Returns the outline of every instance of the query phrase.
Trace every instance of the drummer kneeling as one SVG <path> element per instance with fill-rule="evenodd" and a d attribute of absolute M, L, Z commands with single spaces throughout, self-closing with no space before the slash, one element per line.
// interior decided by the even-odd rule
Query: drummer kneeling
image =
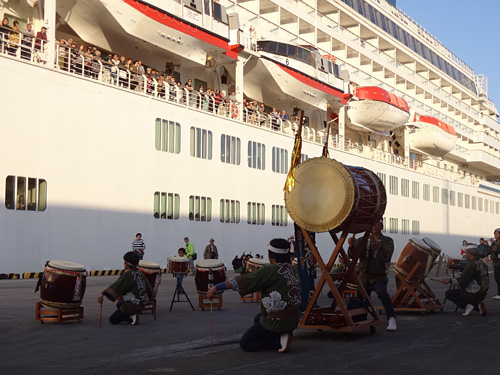
<path fill-rule="evenodd" d="M 466 309 L 462 315 L 466 316 L 470 315 L 473 310 L 479 310 L 481 316 L 487 315 L 487 311 L 483 301 L 489 288 L 489 278 L 487 265 L 480 259 L 477 245 L 471 244 L 466 247 L 465 255 L 468 262 L 460 277 L 456 280 L 459 288 L 450 289 L 445 293 L 446 299 L 453 301 L 459 308 Z M 442 283 L 447 284 L 452 283 L 452 279 L 445 279 Z"/>
<path fill-rule="evenodd" d="M 138 253 L 134 251 L 129 251 L 123 257 L 125 270 L 116 281 L 104 290 L 98 298 L 98 302 L 102 304 L 104 295 L 113 302 L 119 298 L 121 299 L 117 304 L 117 310 L 110 316 L 109 320 L 111 324 L 116 324 L 124 322 L 134 325 L 138 324 L 138 314 L 141 313 L 147 303 L 153 295 L 153 290 L 149 282 L 141 271 L 137 268 L 139 261 L 139 257 Z"/>
<path fill-rule="evenodd" d="M 282 352 L 287 351 L 292 339 L 292 332 L 297 326 L 300 320 L 301 289 L 299 277 L 296 268 L 292 267 L 289 251 L 289 242 L 284 239 L 273 239 L 268 246 L 268 255 L 270 264 L 262 267 L 251 273 L 245 274 L 216 285 L 208 291 L 207 297 L 211 298 L 215 292 L 231 288 L 239 292 L 241 296 L 260 291 L 262 296 L 261 303 L 261 313 L 254 318 L 254 325 L 247 330 L 240 340 L 240 347 L 245 351 L 255 351 L 263 349 L 273 349 Z"/>

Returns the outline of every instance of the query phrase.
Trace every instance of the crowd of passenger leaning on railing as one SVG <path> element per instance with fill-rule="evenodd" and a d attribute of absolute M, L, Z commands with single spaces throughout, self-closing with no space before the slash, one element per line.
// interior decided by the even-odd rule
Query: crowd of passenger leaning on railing
<path fill-rule="evenodd" d="M 141 92 L 167 100 L 187 105 L 222 116 L 241 119 L 245 122 L 270 128 L 274 130 L 295 130 L 298 118 L 294 117 L 295 121 L 289 118 L 285 110 L 279 111 L 275 108 L 268 110 L 264 104 L 244 98 L 242 104 L 238 101 L 234 90 L 228 97 L 225 90 L 206 88 L 202 85 L 195 90 L 192 80 L 188 79 L 183 86 L 170 72 L 161 72 L 155 68 L 143 66 L 142 61 L 129 58 L 113 53 L 103 53 L 94 46 L 79 45 L 72 39 L 60 39 L 55 45 L 55 63 L 60 70 L 94 79 L 120 87 Z M 17 20 L 9 26 L 9 18 L 4 18 L 0 27 L 0 52 L 23 59 L 40 63 L 46 64 L 48 60 L 46 27 L 42 27 L 35 35 L 31 24 L 27 24 L 25 29 L 21 31 Z"/>

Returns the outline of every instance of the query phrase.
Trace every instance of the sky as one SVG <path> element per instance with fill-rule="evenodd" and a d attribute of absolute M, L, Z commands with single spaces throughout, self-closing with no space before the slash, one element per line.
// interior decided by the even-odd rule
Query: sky
<path fill-rule="evenodd" d="M 495 104 L 496 108 L 500 111 L 500 20 L 497 16 L 500 12 L 500 0 L 396 0 L 396 5 L 437 39 L 448 49 L 474 70 L 475 74 L 484 74 L 488 79 L 488 96 Z"/>

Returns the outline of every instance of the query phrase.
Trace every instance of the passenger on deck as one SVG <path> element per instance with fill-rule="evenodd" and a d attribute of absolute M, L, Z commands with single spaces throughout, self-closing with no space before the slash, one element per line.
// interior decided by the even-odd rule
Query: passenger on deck
<path fill-rule="evenodd" d="M 33 46 L 33 40 L 35 36 L 33 29 L 32 31 L 32 26 L 29 22 L 23 31 L 23 34 L 21 44 L 22 44 L 21 51 L 21 58 L 27 60 L 31 60 L 31 50 Z"/>
<path fill-rule="evenodd" d="M 13 23 L 12 28 L 10 32 L 9 39 L 9 47 L 8 52 L 9 50 L 9 55 L 14 56 L 16 56 L 16 53 L 20 43 L 20 34 L 19 23 L 16 19 Z"/>
<path fill-rule="evenodd" d="M 47 41 L 47 36 L 46 32 L 47 28 L 44 26 L 42 26 L 41 29 L 36 35 L 35 45 L 34 46 L 35 50 L 39 51 L 43 51 L 43 49 Z"/>
<path fill-rule="evenodd" d="M 0 37 L 1 41 L 0 46 L 0 52 L 4 53 L 8 53 L 8 49 L 9 43 L 8 44 L 10 32 L 12 29 L 9 25 L 9 19 L 6 17 L 4 17 L 0 29 Z"/>

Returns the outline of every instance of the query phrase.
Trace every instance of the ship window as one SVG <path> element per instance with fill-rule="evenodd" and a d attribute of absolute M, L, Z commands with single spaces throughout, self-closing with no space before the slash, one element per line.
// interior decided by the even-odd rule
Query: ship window
<path fill-rule="evenodd" d="M 193 221 L 197 221 L 210 222 L 212 215 L 212 199 L 207 197 L 199 196 L 194 196 L 192 194 L 189 198 L 189 220 Z"/>
<path fill-rule="evenodd" d="M 221 161 L 225 163 L 231 164 L 240 165 L 241 146 L 241 142 L 239 138 L 223 134 L 221 137 Z"/>
<path fill-rule="evenodd" d="M 483 198 L 478 198 L 477 200 L 478 206 L 479 207 L 477 207 L 479 211 L 483 211 Z"/>
<path fill-rule="evenodd" d="M 287 226 L 288 222 L 288 218 L 286 208 L 282 205 L 272 205 L 272 220 L 271 224 L 274 226 Z"/>
<path fill-rule="evenodd" d="M 309 158 L 307 154 L 301 154 L 301 162 L 307 161 Z"/>
<path fill-rule="evenodd" d="M 402 178 L 401 181 L 401 195 L 405 197 L 409 197 L 409 180 L 407 179 Z"/>
<path fill-rule="evenodd" d="M 265 223 L 265 206 L 263 203 L 249 202 L 247 204 L 247 223 L 253 225 L 264 225 Z"/>
<path fill-rule="evenodd" d="M 393 195 L 398 195 L 398 177 L 392 176 L 390 176 L 389 183 L 389 193 Z"/>
<path fill-rule="evenodd" d="M 412 182 L 412 198 L 417 199 L 419 199 L 419 182 L 413 181 Z"/>
<path fill-rule="evenodd" d="M 164 119 L 156 118 L 155 123 L 155 146 L 156 150 L 161 151 L 178 154 L 180 153 L 180 124 L 176 122 L 172 121 L 168 121 Z"/>
<path fill-rule="evenodd" d="M 496 202 L 495 205 L 495 213 L 498 214 L 500 213 L 500 202 Z"/>
<path fill-rule="evenodd" d="M 402 219 L 402 234 L 410 234 L 410 220 L 408 219 Z"/>
<path fill-rule="evenodd" d="M 272 53 L 277 53 L 278 49 L 278 43 L 274 41 L 270 41 L 266 46 L 265 49 L 266 47 L 265 51 Z"/>
<path fill-rule="evenodd" d="M 387 221 L 385 217 L 383 217 L 383 226 L 382 233 L 386 233 L 387 232 L 387 228 L 386 221 Z"/>
<path fill-rule="evenodd" d="M 471 203 L 471 207 L 473 210 L 477 210 L 477 198 L 476 196 L 472 196 Z"/>
<path fill-rule="evenodd" d="M 177 194 L 156 191 L 154 194 L 154 199 L 153 216 L 157 219 L 161 219 L 178 220 L 180 216 L 180 196 Z"/>
<path fill-rule="evenodd" d="M 190 152 L 191 156 L 211 160 L 212 158 L 212 132 L 205 129 L 192 127 L 190 129 Z"/>
<path fill-rule="evenodd" d="M 248 167 L 252 168 L 264 170 L 265 168 L 265 145 L 257 142 L 249 141 L 248 144 Z"/>
<path fill-rule="evenodd" d="M 415 220 L 413 220 L 412 223 L 412 234 L 415 235 L 420 235 L 420 222 Z"/>
<path fill-rule="evenodd" d="M 205 14 L 210 16 L 210 1 L 208 0 L 204 0 L 204 12 Z"/>
<path fill-rule="evenodd" d="M 219 3 L 214 1 L 213 4 L 213 18 L 225 24 L 228 24 L 228 21 L 226 11 L 224 7 Z"/>
<path fill-rule="evenodd" d="M 433 202 L 438 203 L 439 203 L 439 187 L 434 186 L 433 189 Z"/>
<path fill-rule="evenodd" d="M 276 147 L 273 147 L 272 152 L 272 171 L 277 173 L 281 173 L 283 174 L 288 173 L 288 151 L 284 149 Z"/>
<path fill-rule="evenodd" d="M 455 206 L 456 204 L 456 192 L 452 190 L 450 190 L 449 193 L 449 202 L 451 206 Z"/>
<path fill-rule="evenodd" d="M 385 188 L 387 186 L 386 183 L 386 175 L 385 173 L 377 172 L 377 175 L 382 182 Z"/>
<path fill-rule="evenodd" d="M 460 193 L 459 191 L 458 196 L 458 207 L 463 207 L 464 203 L 464 200 L 463 193 Z"/>
<path fill-rule="evenodd" d="M 389 223 L 390 221 L 389 233 L 398 233 L 398 219 L 396 218 L 390 218 Z"/>
<path fill-rule="evenodd" d="M 465 205 L 464 205 L 466 209 L 470 209 L 470 196 L 469 194 L 465 194 Z"/>
<path fill-rule="evenodd" d="M 278 43 L 278 49 L 277 54 L 284 56 L 287 56 L 288 54 L 288 45 L 283 43 Z"/>
<path fill-rule="evenodd" d="M 485 212 L 489 212 L 489 201 L 488 199 L 484 199 L 484 210 Z"/>
<path fill-rule="evenodd" d="M 448 189 L 441 189 L 441 202 L 444 204 L 448 204 Z"/>
<path fill-rule="evenodd" d="M 240 223 L 240 202 L 236 200 L 222 199 L 220 201 L 220 222 L 225 223 Z"/>
<path fill-rule="evenodd" d="M 494 203 L 491 199 L 490 201 L 490 212 L 493 213 L 494 213 L 495 207 L 495 201 Z"/>
<path fill-rule="evenodd" d="M 5 207 L 9 209 L 36 211 L 37 209 L 37 198 L 38 200 L 38 211 L 46 211 L 47 190 L 46 181 L 42 179 L 31 178 L 11 176 L 7 176 L 6 180 L 5 201 Z"/>
<path fill-rule="evenodd" d="M 430 201 L 430 185 L 426 184 L 424 184 L 423 187 L 423 199 L 426 201 Z"/>
<path fill-rule="evenodd" d="M 287 54 L 290 58 L 292 58 L 296 59 L 297 57 L 297 46 L 292 45 L 288 45 L 288 49 Z"/>

